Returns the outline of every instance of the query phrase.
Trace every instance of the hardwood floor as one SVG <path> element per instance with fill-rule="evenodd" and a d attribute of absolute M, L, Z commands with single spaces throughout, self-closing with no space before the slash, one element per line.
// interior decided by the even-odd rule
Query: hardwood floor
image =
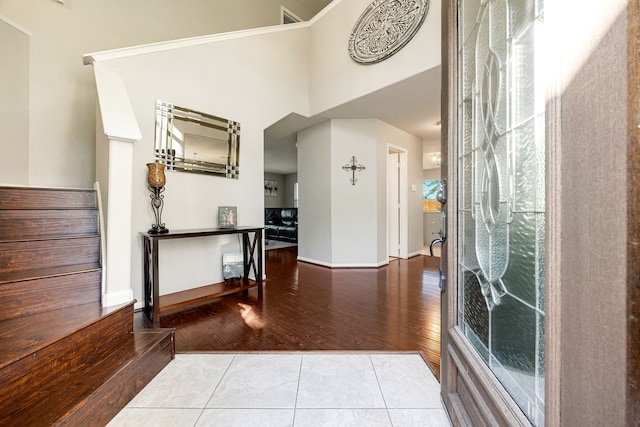
<path fill-rule="evenodd" d="M 360 269 L 333 269 L 296 261 L 297 247 L 266 251 L 266 267 L 267 279 L 262 298 L 258 299 L 257 290 L 252 288 L 247 295 L 230 295 L 193 307 L 161 315 L 161 327 L 176 329 L 176 352 L 203 351 L 327 350 L 364 351 L 421 351 L 438 378 L 440 369 L 440 293 L 438 287 L 438 275 L 430 257 L 419 256 L 406 260 L 397 260 L 384 267 Z M 136 316 L 138 326 L 144 326 L 141 313 Z"/>

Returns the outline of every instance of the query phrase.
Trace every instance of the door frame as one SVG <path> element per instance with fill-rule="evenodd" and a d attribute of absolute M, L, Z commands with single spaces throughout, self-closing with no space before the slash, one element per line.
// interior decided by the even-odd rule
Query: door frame
<path fill-rule="evenodd" d="M 400 192 L 399 179 L 400 175 L 399 160 L 399 153 L 392 151 L 388 151 L 387 156 L 387 225 L 387 257 L 394 257 L 399 258 L 400 252 Z"/>
<path fill-rule="evenodd" d="M 387 189 L 386 196 L 387 216 L 386 227 L 387 245 L 386 243 L 387 260 L 389 256 L 389 244 L 388 239 L 390 226 L 388 212 L 390 200 L 389 199 L 389 180 L 388 159 L 390 153 L 399 154 L 399 171 L 398 182 L 399 202 L 400 206 L 399 213 L 399 257 L 403 259 L 408 259 L 408 168 L 407 150 L 401 147 L 391 144 L 387 144 L 386 159 L 386 169 L 387 167 L 386 179 Z"/>
<path fill-rule="evenodd" d="M 455 138 L 457 134 L 457 101 L 458 80 L 456 75 L 457 63 L 457 1 L 446 1 L 442 8 L 442 83 L 441 114 L 442 126 L 441 131 L 442 175 L 448 179 L 449 196 L 445 208 L 449 220 L 447 224 L 447 238 L 442 248 L 441 262 L 446 268 L 446 278 L 445 291 L 441 299 L 441 392 L 444 404 L 454 425 L 459 426 L 495 425 L 526 426 L 531 425 L 520 409 L 463 335 L 457 325 L 457 313 L 455 309 L 457 300 L 457 272 L 456 257 L 451 255 L 449 248 L 455 249 L 458 245 L 456 220 L 457 216 L 457 187 L 458 183 L 456 163 L 450 164 L 449 159 L 457 159 L 457 139 L 449 143 L 449 135 Z M 450 329 L 445 325 L 456 325 Z"/>
<path fill-rule="evenodd" d="M 637 425 L 640 420 L 640 203 L 640 30 L 640 0 L 615 0 L 590 3 L 588 8 L 576 0 L 558 0 L 544 4 L 547 64 L 546 93 L 546 136 L 545 353 L 545 425 Z M 530 425 L 483 364 L 475 362 L 476 356 L 456 329 L 455 312 L 457 273 L 454 257 L 448 254 L 457 248 L 456 211 L 456 163 L 450 165 L 444 159 L 456 159 L 457 112 L 455 99 L 456 89 L 457 41 L 456 37 L 457 1 L 447 1 L 442 6 L 442 124 L 443 175 L 449 180 L 450 196 L 446 208 L 450 221 L 442 261 L 447 269 L 447 289 L 442 298 L 442 346 L 441 375 L 442 397 L 454 425 Z"/>

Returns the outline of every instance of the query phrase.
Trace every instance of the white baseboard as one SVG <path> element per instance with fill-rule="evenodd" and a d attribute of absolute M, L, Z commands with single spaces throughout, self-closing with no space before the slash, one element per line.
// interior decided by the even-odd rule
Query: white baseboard
<path fill-rule="evenodd" d="M 379 263 L 349 264 L 334 264 L 316 260 L 303 257 L 297 257 L 298 261 L 306 262 L 331 268 L 378 268 L 384 265 L 388 265 L 388 261 L 384 261 Z"/>
<path fill-rule="evenodd" d="M 117 292 L 107 293 L 103 294 L 102 299 L 102 306 L 107 307 L 119 305 L 128 303 L 133 301 L 133 292 L 131 288 Z"/>

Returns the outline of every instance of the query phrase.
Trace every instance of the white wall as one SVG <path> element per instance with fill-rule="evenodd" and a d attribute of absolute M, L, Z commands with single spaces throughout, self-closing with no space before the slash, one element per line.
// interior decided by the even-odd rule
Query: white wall
<path fill-rule="evenodd" d="M 14 133 L 0 128 L 0 140 L 12 140 L 20 154 L 14 158 L 11 176 L 1 178 L 0 182 L 27 183 L 23 174 L 28 173 L 28 185 L 75 187 L 92 187 L 96 173 L 94 164 L 96 121 L 95 113 L 96 91 L 92 70 L 82 64 L 82 55 L 86 53 L 154 42 L 280 24 L 280 5 L 304 19 L 310 19 L 327 1 L 318 1 L 318 7 L 311 10 L 297 0 L 183 0 L 179 2 L 167 0 L 134 0 L 124 1 L 102 0 L 67 0 L 64 5 L 51 0 L 1 0 L 0 13 L 33 34 L 30 41 L 29 72 L 22 69 L 7 82 L 21 87 L 24 79 L 29 78 L 29 138 L 14 138 Z M 2 62 L 21 54 L 24 48 L 24 43 L 3 43 L 6 39 L 2 33 L 0 45 Z"/>
<path fill-rule="evenodd" d="M 423 170 L 423 180 L 431 180 L 440 179 L 442 178 L 441 169 L 439 168 L 435 168 L 433 169 L 427 169 Z"/>
<path fill-rule="evenodd" d="M 383 237 L 376 232 L 378 221 L 384 221 L 386 217 L 380 219 L 376 207 L 380 203 L 385 203 L 386 187 L 381 190 L 378 186 L 378 174 L 384 175 L 384 170 L 378 169 L 376 142 L 376 120 L 331 120 L 331 188 L 331 229 L 326 231 L 331 233 L 332 249 L 332 266 L 376 266 L 385 263 L 385 259 L 378 256 L 377 241 Z M 359 164 L 365 165 L 365 170 L 354 173 L 358 181 L 353 186 L 350 180 L 352 173 L 344 171 L 342 167 L 350 162 L 353 155 Z"/>
<path fill-rule="evenodd" d="M 314 113 L 321 112 L 440 65 L 440 0 L 430 0 L 430 8 L 423 24 L 411 41 L 399 52 L 379 63 L 368 65 L 358 64 L 351 59 L 348 53 L 348 40 L 354 25 L 371 0 L 350 0 L 348 1 L 335 1 L 312 21 L 310 50 L 311 54 L 310 110 Z"/>
<path fill-rule="evenodd" d="M 288 28 L 281 31 L 271 31 L 174 50 L 168 50 L 99 62 L 119 70 L 125 85 L 142 134 L 142 140 L 134 145 L 133 218 L 133 233 L 147 230 L 153 221 L 146 184 L 146 163 L 153 161 L 154 143 L 154 105 L 157 98 L 200 111 L 240 122 L 241 132 L 239 180 L 168 171 L 163 219 L 169 230 L 217 226 L 217 207 L 223 205 L 238 206 L 238 225 L 262 225 L 264 220 L 263 130 L 291 110 L 306 112 L 307 74 L 306 69 L 307 29 Z M 239 251 L 239 244 L 235 237 L 219 237 L 208 239 L 192 239 L 160 243 L 160 293 L 170 293 L 221 280 L 221 253 L 225 251 Z M 142 302 L 141 238 L 135 233 L 132 238 L 132 266 L 131 281 L 135 297 Z"/>
<path fill-rule="evenodd" d="M 28 185 L 28 166 L 29 152 L 28 148 L 29 132 L 29 86 L 28 81 L 29 73 L 30 33 L 0 16 L 0 79 L 0 152 L 3 160 L 0 169 L 0 184 Z"/>
<path fill-rule="evenodd" d="M 298 258 L 319 261 L 328 264 L 332 262 L 331 205 L 331 186 L 332 182 L 331 161 L 331 123 L 327 121 L 298 133 L 298 169 L 299 191 L 299 204 L 298 217 L 299 221 L 298 236 Z"/>
<path fill-rule="evenodd" d="M 387 158 L 389 144 L 406 152 L 407 161 L 405 185 L 406 203 L 404 237 L 409 255 L 419 254 L 422 249 L 422 202 L 421 193 L 422 177 L 421 140 L 386 123 L 373 119 L 358 120 L 332 120 L 298 133 L 298 150 L 300 197 L 299 219 L 300 223 L 298 255 L 301 260 L 334 267 L 372 267 L 387 264 Z M 358 164 L 365 165 L 365 170 L 355 174 L 358 179 L 355 186 L 350 183 L 351 173 L 341 168 L 350 162 L 352 156 L 356 157 Z"/>

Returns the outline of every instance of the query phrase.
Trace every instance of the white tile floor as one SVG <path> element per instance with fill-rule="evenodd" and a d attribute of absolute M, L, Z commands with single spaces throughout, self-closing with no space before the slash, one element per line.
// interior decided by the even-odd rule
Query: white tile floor
<path fill-rule="evenodd" d="M 420 355 L 408 353 L 337 354 L 331 353 L 268 353 L 208 354 L 177 354 L 175 359 L 113 419 L 108 426 L 209 426 L 240 427 L 261 426 L 331 427 L 354 426 L 372 427 L 381 426 L 406 427 L 450 426 L 439 396 L 440 386 Z"/>

